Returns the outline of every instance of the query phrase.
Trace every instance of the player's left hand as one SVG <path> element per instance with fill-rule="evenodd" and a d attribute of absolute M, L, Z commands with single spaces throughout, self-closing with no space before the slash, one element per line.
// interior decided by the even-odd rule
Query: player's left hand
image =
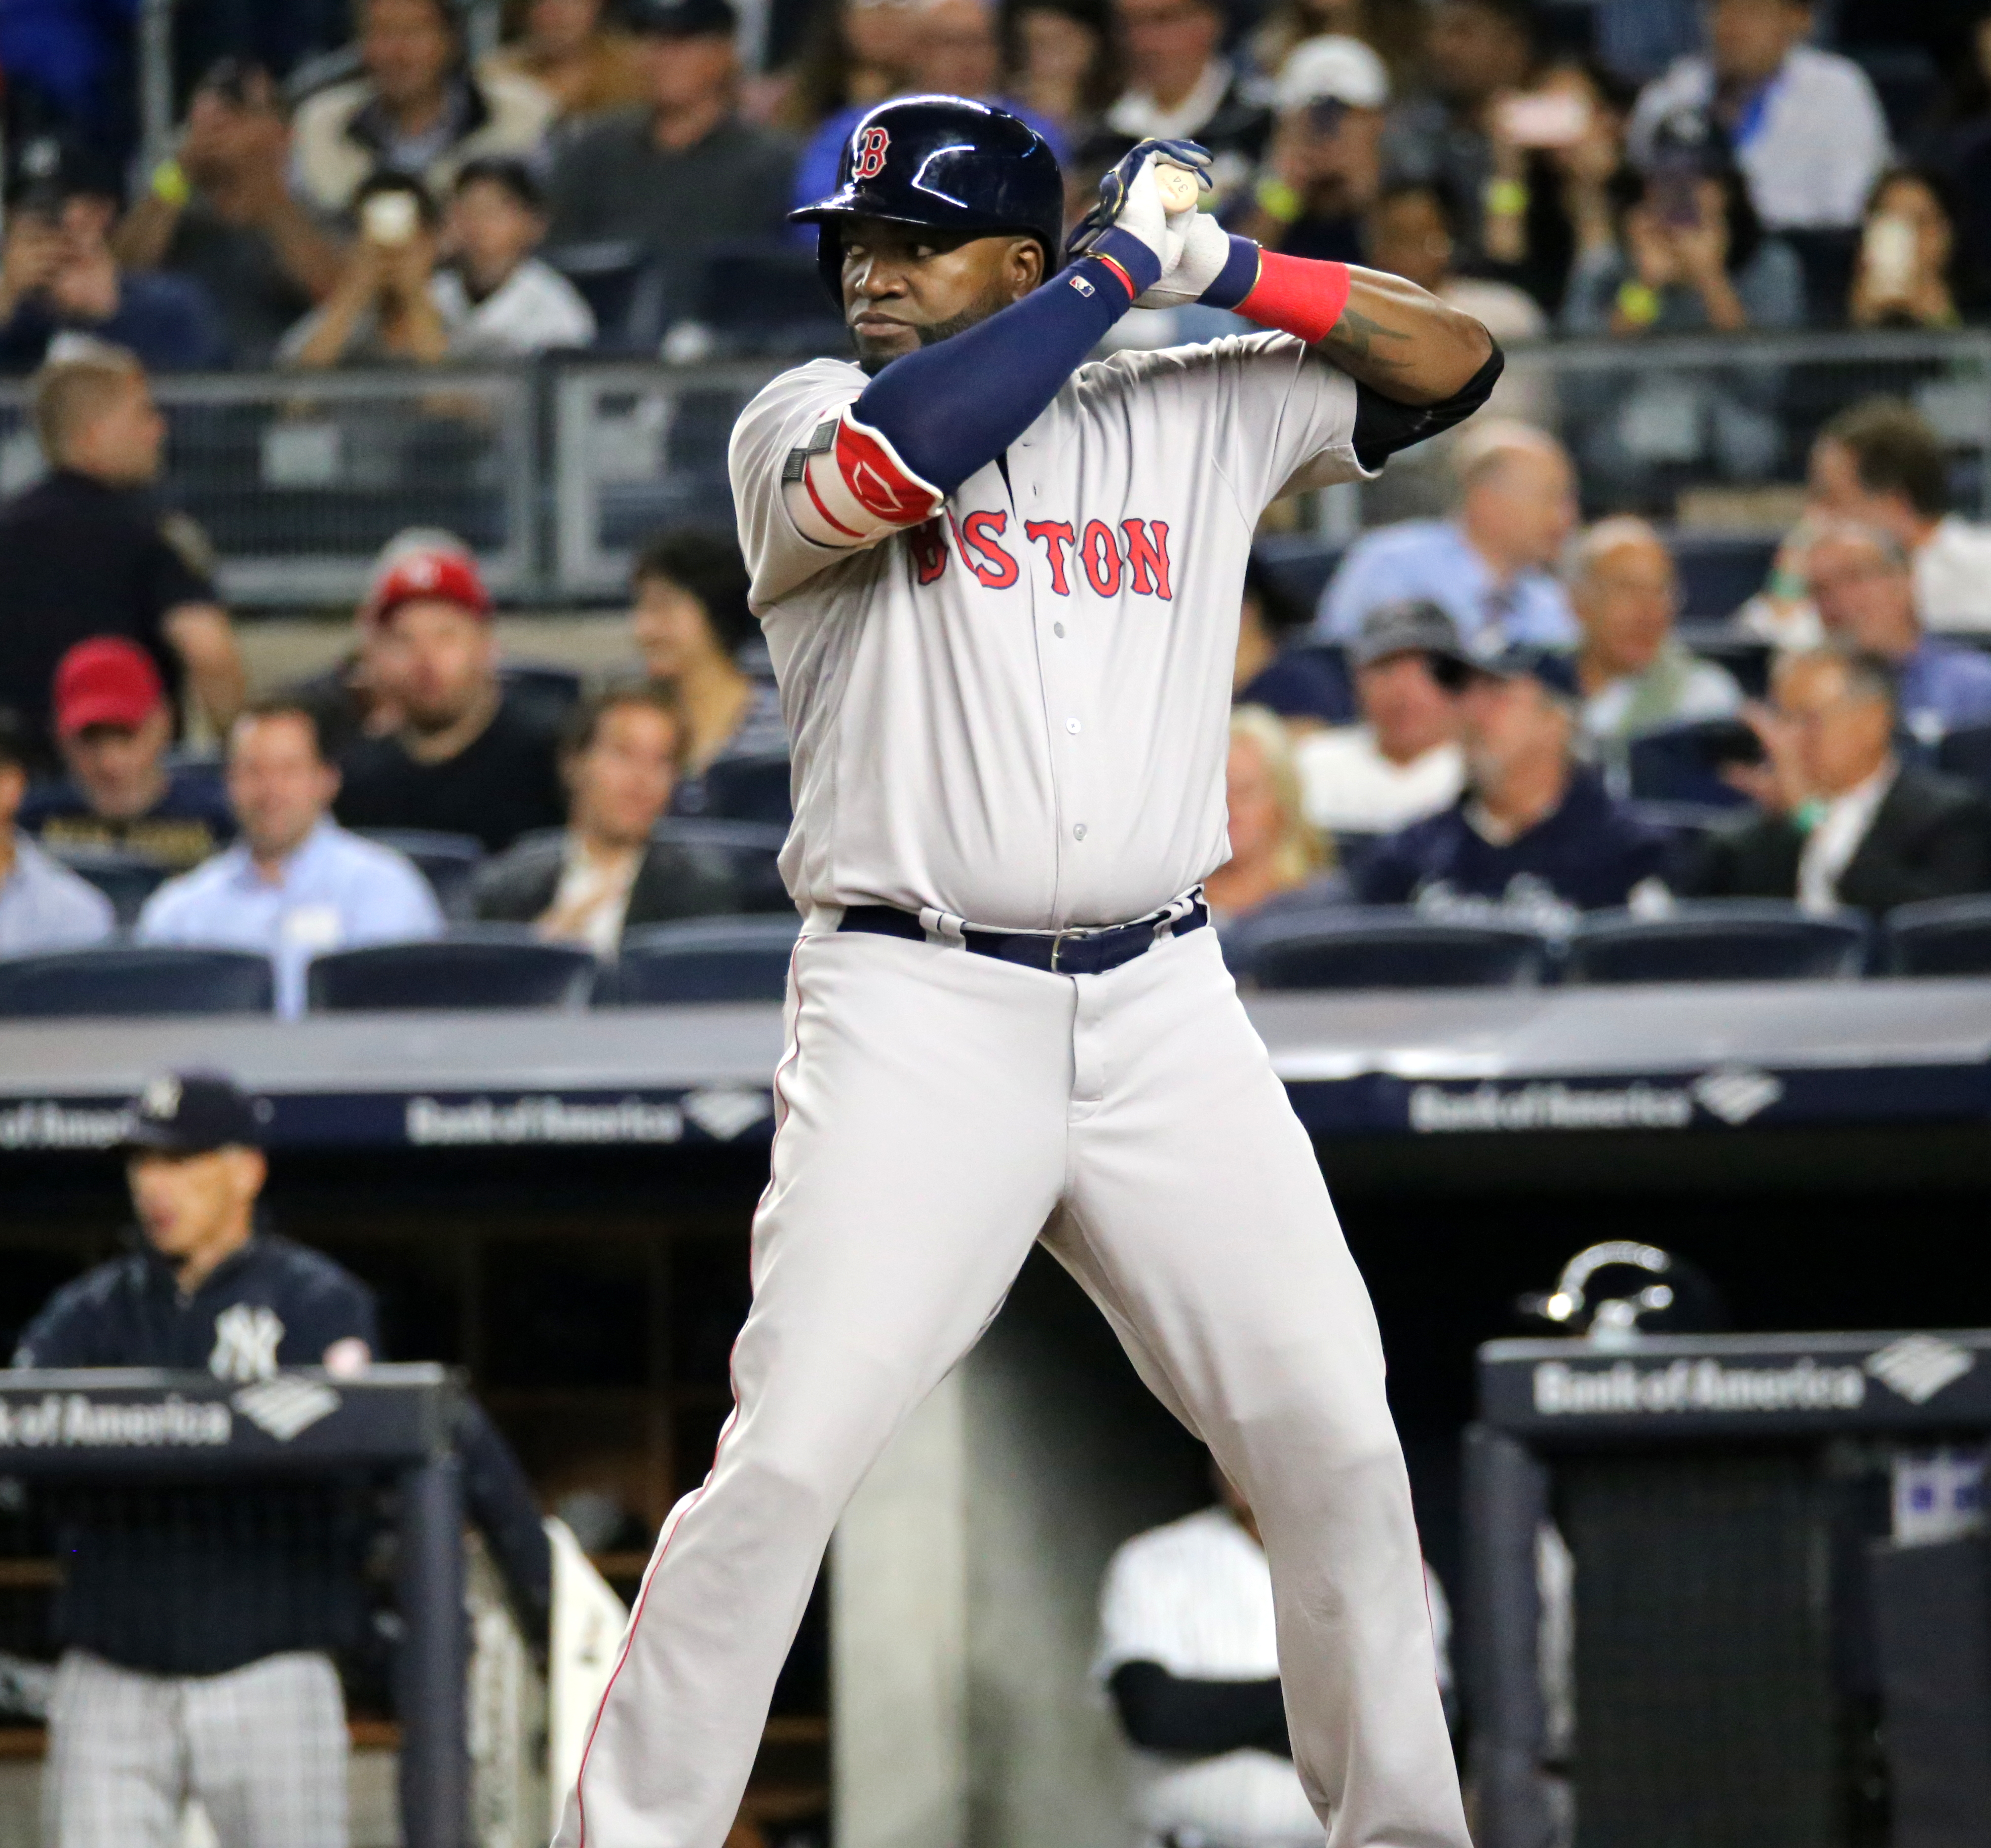
<path fill-rule="evenodd" d="M 1212 286 L 1230 257 L 1231 239 L 1215 216 L 1192 206 L 1186 211 L 1169 216 L 1169 229 L 1181 234 L 1182 252 L 1153 285 L 1137 298 L 1132 305 L 1138 308 L 1169 308 L 1195 303 Z"/>
<path fill-rule="evenodd" d="M 1155 171 L 1159 164 L 1183 169 L 1195 175 L 1200 189 L 1209 189 L 1213 184 L 1207 171 L 1212 158 L 1209 151 L 1192 141 L 1149 139 L 1141 141 L 1101 179 L 1099 202 L 1076 228 L 1067 245 L 1067 261 L 1083 255 L 1106 230 L 1116 226 L 1140 239 L 1159 257 L 1165 273 L 1174 267 L 1181 254 L 1181 237 L 1190 213 L 1169 213 L 1155 184 Z"/>

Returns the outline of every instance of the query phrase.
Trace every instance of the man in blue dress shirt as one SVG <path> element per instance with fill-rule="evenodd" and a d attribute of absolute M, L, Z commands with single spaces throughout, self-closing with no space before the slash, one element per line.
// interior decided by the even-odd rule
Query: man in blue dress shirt
<path fill-rule="evenodd" d="M 339 773 L 325 758 L 315 715 L 298 705 L 277 700 L 254 707 L 237 722 L 230 737 L 227 788 L 243 838 L 237 844 L 158 889 L 141 913 L 136 933 L 141 941 L 224 947 L 261 951 L 274 963 L 277 1012 L 291 1017 L 303 1011 L 306 965 L 316 955 L 362 944 L 434 938 L 444 928 L 437 900 L 420 872 L 400 853 L 344 830 L 328 818 Z"/>
<path fill-rule="evenodd" d="M 112 906 L 102 893 L 45 853 L 15 823 L 29 786 L 25 732 L 12 713 L 0 707 L 0 957 L 83 947 L 110 937 L 114 926 Z"/>
<path fill-rule="evenodd" d="M 1550 648 L 1573 646 L 1579 633 L 1566 592 L 1554 573 L 1579 516 L 1573 474 L 1565 452 L 1555 440 L 1524 424 L 1498 421 L 1460 440 L 1456 465 L 1461 492 L 1458 509 L 1452 519 L 1408 522 L 1374 529 L 1355 542 L 1326 589 L 1316 626 L 1323 640 L 1353 641 L 1371 608 L 1407 600 L 1432 601 L 1447 611 L 1468 642 L 1492 627 L 1511 643 Z"/>

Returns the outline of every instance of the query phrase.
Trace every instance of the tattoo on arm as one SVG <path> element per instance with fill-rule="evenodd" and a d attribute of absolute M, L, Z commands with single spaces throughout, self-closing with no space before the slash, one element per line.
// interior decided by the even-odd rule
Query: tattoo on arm
<path fill-rule="evenodd" d="M 1378 349 L 1377 342 L 1409 342 L 1414 337 L 1408 331 L 1386 325 L 1350 306 L 1346 309 L 1329 332 L 1318 345 L 1338 358 L 1358 362 L 1367 372 L 1398 372 L 1408 369 L 1414 362 L 1411 355 Z"/>

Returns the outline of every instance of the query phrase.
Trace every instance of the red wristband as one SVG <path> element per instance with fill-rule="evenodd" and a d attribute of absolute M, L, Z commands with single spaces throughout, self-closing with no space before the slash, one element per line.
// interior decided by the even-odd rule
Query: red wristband
<path fill-rule="evenodd" d="M 1261 325 L 1289 332 L 1312 345 L 1323 339 L 1341 317 L 1351 288 L 1349 266 L 1340 262 L 1306 260 L 1267 250 L 1261 254 L 1258 281 L 1235 311 Z"/>

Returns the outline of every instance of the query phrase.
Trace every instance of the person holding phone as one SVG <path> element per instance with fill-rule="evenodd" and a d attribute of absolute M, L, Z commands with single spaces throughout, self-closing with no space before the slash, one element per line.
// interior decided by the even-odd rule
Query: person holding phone
<path fill-rule="evenodd" d="M 1955 216 L 1946 199 L 1947 185 L 1933 173 L 1902 168 L 1883 176 L 1869 201 L 1849 305 L 1849 319 L 1857 327 L 1948 328 L 1959 325 L 1962 318 L 1953 280 L 1957 249 Z"/>
<path fill-rule="evenodd" d="M 444 358 L 449 343 L 448 328 L 430 288 L 436 264 L 440 216 L 434 202 L 418 181 L 384 170 L 372 176 L 359 188 L 353 202 L 359 230 L 339 282 L 325 303 L 294 327 L 279 346 L 278 362 L 306 369 L 397 361 L 430 364 Z"/>
<path fill-rule="evenodd" d="M 1274 89 L 1278 121 L 1266 161 L 1237 229 L 1265 248 L 1323 260 L 1366 262 L 1362 217 L 1377 198 L 1381 185 L 1380 140 L 1390 87 L 1385 67 L 1376 52 L 1354 37 L 1329 35 L 1309 39 L 1293 49 Z"/>

